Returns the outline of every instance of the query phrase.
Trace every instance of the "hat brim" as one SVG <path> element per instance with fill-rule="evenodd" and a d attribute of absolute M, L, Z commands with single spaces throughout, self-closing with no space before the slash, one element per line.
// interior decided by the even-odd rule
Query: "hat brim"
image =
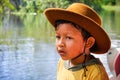
<path fill-rule="evenodd" d="M 107 52 L 110 48 L 110 40 L 108 36 L 104 30 L 99 25 L 89 18 L 83 15 L 78 14 L 64 9 L 56 8 L 50 8 L 45 10 L 45 14 L 50 23 L 54 26 L 55 26 L 55 21 L 58 20 L 67 20 L 75 23 L 83 28 L 90 33 L 91 33 L 91 35 L 95 38 L 96 42 L 96 44 L 95 49 L 91 51 L 92 53 L 99 54 L 103 54 Z"/>

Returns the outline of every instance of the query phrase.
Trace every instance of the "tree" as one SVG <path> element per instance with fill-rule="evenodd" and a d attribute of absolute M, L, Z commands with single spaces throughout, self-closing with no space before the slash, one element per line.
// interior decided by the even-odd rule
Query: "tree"
<path fill-rule="evenodd" d="M 80 2 L 82 2 L 90 6 L 96 10 L 98 12 L 100 12 L 102 10 L 101 3 L 102 5 L 102 0 L 80 0 Z"/>
<path fill-rule="evenodd" d="M 120 0 L 114 0 L 116 1 L 116 5 L 120 5 Z"/>
<path fill-rule="evenodd" d="M 4 13 L 12 10 L 15 10 L 15 7 L 8 1 L 10 0 L 0 0 L 0 13 Z"/>
<path fill-rule="evenodd" d="M 56 7 L 62 8 L 66 8 L 68 6 L 69 2 L 66 0 L 24 0 L 22 3 L 21 8 L 20 6 L 20 11 L 27 12 L 34 12 L 39 13 L 43 12 L 46 8 L 54 7 L 58 8 Z"/>

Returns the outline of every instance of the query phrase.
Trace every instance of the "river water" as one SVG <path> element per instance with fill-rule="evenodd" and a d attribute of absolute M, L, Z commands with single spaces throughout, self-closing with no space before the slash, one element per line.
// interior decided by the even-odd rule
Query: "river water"
<path fill-rule="evenodd" d="M 55 42 L 54 31 L 47 21 L 44 19 L 43 15 L 32 15 L 26 16 L 16 15 L 18 16 L 12 15 L 8 15 L 3 17 L 0 22 L 0 29 L 1 27 L 0 34 L 0 80 L 56 80 L 56 77 L 57 63 L 59 59 L 59 56 L 56 51 L 55 46 Z M 119 14 L 120 12 L 103 12 L 101 14 L 103 21 L 103 27 L 110 37 L 112 42 L 112 46 L 110 47 L 120 47 L 120 35 L 119 37 L 120 31 L 120 25 L 119 20 L 120 22 L 120 16 Z M 109 76 L 111 75 L 107 62 L 106 54 L 102 55 L 95 55 L 95 56 L 100 58 L 100 59 L 103 63 Z"/>

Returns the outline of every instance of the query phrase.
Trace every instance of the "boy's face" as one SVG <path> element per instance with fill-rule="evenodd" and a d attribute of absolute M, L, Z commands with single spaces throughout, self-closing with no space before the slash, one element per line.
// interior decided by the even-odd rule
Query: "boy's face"
<path fill-rule="evenodd" d="M 75 28 L 72 24 L 68 23 L 63 23 L 65 24 L 61 24 L 57 26 L 56 33 L 56 48 L 59 54 L 62 58 L 62 59 L 66 60 L 70 60 L 74 58 L 80 54 L 82 54 L 84 50 L 85 40 L 84 42 L 83 37 L 80 31 Z"/>

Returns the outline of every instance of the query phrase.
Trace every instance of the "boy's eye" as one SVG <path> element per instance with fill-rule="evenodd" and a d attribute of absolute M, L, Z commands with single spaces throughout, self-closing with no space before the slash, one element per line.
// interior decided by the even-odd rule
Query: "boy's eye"
<path fill-rule="evenodd" d="M 60 36 L 56 36 L 56 39 L 60 39 L 61 37 Z"/>
<path fill-rule="evenodd" d="M 72 39 L 72 37 L 67 36 L 66 39 Z"/>

